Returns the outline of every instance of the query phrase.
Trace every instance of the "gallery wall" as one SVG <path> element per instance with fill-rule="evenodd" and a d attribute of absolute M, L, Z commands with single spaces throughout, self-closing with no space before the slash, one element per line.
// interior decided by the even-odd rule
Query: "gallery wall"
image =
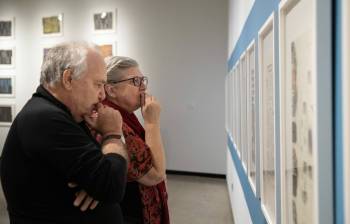
<path fill-rule="evenodd" d="M 227 31 L 227 1 L 195 0 L 164 1 L 160 0 L 141 1 L 111 0 L 78 0 L 74 1 L 66 0 L 59 1 L 51 0 L 0 0 L 0 17 L 15 17 L 15 40 L 0 40 L 0 47 L 15 46 L 15 67 L 11 69 L 0 69 L 0 75 L 11 74 L 15 76 L 15 98 L 0 98 L 1 103 L 14 103 L 18 113 L 39 84 L 40 67 L 43 55 L 43 49 L 63 41 L 72 40 L 85 40 L 100 44 L 107 43 L 115 43 L 117 55 L 129 56 L 135 58 L 141 66 L 141 70 L 149 77 L 149 91 L 158 98 L 162 106 L 161 127 L 167 158 L 167 169 L 172 170 L 219 174 L 224 174 L 226 161 L 224 119 L 224 91 L 222 87 L 226 73 Z M 116 33 L 102 34 L 94 34 L 92 15 L 97 12 L 113 10 L 117 9 L 117 22 Z M 41 18 L 52 15 L 63 12 L 63 36 L 55 37 L 46 37 L 42 36 Z M 3 145 L 9 127 L 0 126 L 0 149 Z"/>
<path fill-rule="evenodd" d="M 229 19 L 229 45 L 228 70 L 226 78 L 226 123 L 228 154 L 232 158 L 227 160 L 227 181 L 233 212 L 236 223 L 246 223 L 250 219 L 252 223 L 333 223 L 335 216 L 334 212 L 333 165 L 333 133 L 332 82 L 332 25 L 331 8 L 333 2 L 328 0 L 315 1 L 303 0 L 255 0 L 248 12 L 241 12 L 247 15 L 244 20 L 236 19 L 235 9 L 230 6 Z M 243 5 L 244 0 L 231 0 L 229 5 Z M 254 52 L 252 58 L 250 52 Z M 237 207 L 237 202 L 241 207 Z"/>

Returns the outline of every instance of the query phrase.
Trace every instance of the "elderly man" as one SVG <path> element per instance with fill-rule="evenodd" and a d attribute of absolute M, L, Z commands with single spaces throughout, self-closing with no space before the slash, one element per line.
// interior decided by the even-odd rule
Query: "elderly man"
<path fill-rule="evenodd" d="M 42 223 L 68 224 L 87 223 L 95 224 L 99 223 L 108 224 L 122 223 L 122 216 L 119 205 L 125 191 L 127 164 L 127 155 L 124 145 L 120 140 L 122 131 L 122 119 L 120 113 L 112 108 L 103 106 L 100 102 L 105 98 L 104 87 L 106 80 L 105 64 L 102 57 L 94 47 L 87 44 L 74 42 L 61 44 L 51 49 L 43 62 L 39 87 L 17 116 L 12 125 L 8 134 L 2 154 L 1 169 L 1 180 L 8 208 L 11 223 L 21 224 Z M 103 138 L 101 147 L 91 135 L 88 126 L 99 132 Z"/>

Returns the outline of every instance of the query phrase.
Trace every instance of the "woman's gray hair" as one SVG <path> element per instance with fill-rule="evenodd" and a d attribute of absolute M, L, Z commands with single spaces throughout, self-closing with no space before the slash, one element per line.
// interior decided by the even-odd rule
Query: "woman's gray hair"
<path fill-rule="evenodd" d="M 83 73 L 87 70 L 87 55 L 90 50 L 97 52 L 99 52 L 96 46 L 85 42 L 68 42 L 59 44 L 49 50 L 47 54 L 44 59 L 41 69 L 40 84 L 47 84 L 53 86 L 57 84 L 62 77 L 63 73 L 66 69 L 71 69 L 73 73 L 72 78 L 75 79 L 79 79 Z"/>
<path fill-rule="evenodd" d="M 136 60 L 133 59 L 128 57 L 118 56 L 113 56 L 105 58 L 105 62 L 107 67 L 107 82 L 118 81 L 122 79 L 122 71 L 130 68 L 137 67 L 139 66 Z"/>

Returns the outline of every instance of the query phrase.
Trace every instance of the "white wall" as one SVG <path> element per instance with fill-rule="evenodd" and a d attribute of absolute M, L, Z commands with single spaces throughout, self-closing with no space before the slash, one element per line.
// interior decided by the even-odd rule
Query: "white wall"
<path fill-rule="evenodd" d="M 225 174 L 224 92 L 224 79 L 226 72 L 227 32 L 227 0 L 178 0 L 174 1 L 166 0 L 98 0 L 59 0 L 0 0 L 0 16 L 16 16 L 16 39 L 11 42 L 0 42 L 0 46 L 13 43 L 16 47 L 16 67 L 14 71 L 17 83 L 16 102 L 18 112 L 29 98 L 39 83 L 40 66 L 42 61 L 42 48 L 66 40 L 73 40 L 84 39 L 90 41 L 101 42 L 113 40 L 117 41 L 117 51 L 118 55 L 130 56 L 138 60 L 144 73 L 149 74 L 150 80 L 149 91 L 158 98 L 162 106 L 161 128 L 166 149 L 168 169 L 186 171 Z M 117 34 L 96 35 L 92 33 L 92 13 L 118 8 Z M 41 17 L 64 12 L 64 37 L 41 37 Z M 0 126 L 0 146 L 2 147 L 8 129 Z M 9 72 L 0 70 L 0 74 Z"/>
<path fill-rule="evenodd" d="M 250 12 L 252 7 L 254 4 L 255 0 L 229 0 L 229 31 L 228 38 L 229 36 L 228 49 L 228 58 L 229 58 L 239 38 L 241 32 L 244 26 L 246 20 Z"/>
<path fill-rule="evenodd" d="M 230 199 L 235 223 L 242 224 L 248 223 L 252 223 L 250 215 L 244 195 L 242 187 L 236 170 L 233 163 L 229 149 L 227 149 L 227 180 L 228 188 L 230 195 Z M 229 0 L 229 31 L 228 38 L 229 36 L 228 45 L 228 58 L 230 57 L 235 47 L 245 23 L 246 20 L 254 4 L 254 0 Z"/>

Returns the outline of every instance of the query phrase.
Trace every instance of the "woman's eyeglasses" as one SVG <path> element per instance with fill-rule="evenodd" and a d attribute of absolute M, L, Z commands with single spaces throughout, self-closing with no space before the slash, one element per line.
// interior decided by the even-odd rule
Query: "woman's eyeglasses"
<path fill-rule="evenodd" d="M 148 82 L 148 77 L 144 76 L 141 77 L 137 76 L 135 77 L 123 80 L 115 81 L 110 81 L 107 83 L 112 84 L 116 84 L 118 83 L 132 80 L 134 85 L 134 86 L 139 87 L 141 87 L 141 85 L 147 86 Z"/>

